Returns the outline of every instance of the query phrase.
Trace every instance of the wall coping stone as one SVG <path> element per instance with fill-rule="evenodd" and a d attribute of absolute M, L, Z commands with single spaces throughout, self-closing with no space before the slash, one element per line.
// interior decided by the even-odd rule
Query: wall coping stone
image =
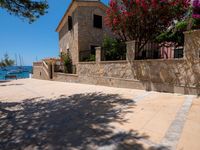
<path fill-rule="evenodd" d="M 42 61 L 37 61 L 39 62 L 32 62 L 35 63 L 42 63 Z"/>
<path fill-rule="evenodd" d="M 78 62 L 78 64 L 96 64 L 96 62 L 94 61 L 90 61 L 86 62 Z"/>
<path fill-rule="evenodd" d="M 192 30 L 183 32 L 184 34 L 188 34 L 196 32 L 200 32 L 200 29 L 195 29 L 197 30 Z"/>
<path fill-rule="evenodd" d="M 78 74 L 73 74 L 63 73 L 55 72 L 56 75 L 60 75 L 69 76 L 78 77 Z"/>
<path fill-rule="evenodd" d="M 101 61 L 100 63 L 104 64 L 109 63 L 128 63 L 128 61 L 126 60 L 118 60 L 114 61 Z"/>
<path fill-rule="evenodd" d="M 163 61 L 186 61 L 186 59 L 184 58 L 179 58 L 181 59 L 176 58 L 174 59 L 152 59 L 138 60 L 134 60 L 131 62 L 145 62 L 145 61 L 149 62 L 152 61 L 150 62 L 154 61 L 152 62 L 160 61 L 158 62 Z"/>
<path fill-rule="evenodd" d="M 42 66 L 42 61 L 40 62 L 33 62 L 33 66 Z"/>
<path fill-rule="evenodd" d="M 170 61 L 168 62 L 173 61 L 186 61 L 186 59 L 184 58 L 178 58 L 180 59 L 176 58 L 174 59 L 152 59 L 138 60 L 134 60 L 131 62 L 165 62 Z M 104 64 L 115 63 L 128 63 L 131 61 L 123 60 L 118 60 L 114 61 L 100 61 L 100 64 Z M 84 64 L 82 65 L 87 64 L 97 64 L 97 63 L 93 61 L 91 62 L 79 62 L 79 64 Z"/>

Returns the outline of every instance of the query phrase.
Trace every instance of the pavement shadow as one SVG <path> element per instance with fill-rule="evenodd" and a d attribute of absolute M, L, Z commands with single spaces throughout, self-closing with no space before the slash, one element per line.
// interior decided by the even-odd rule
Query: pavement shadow
<path fill-rule="evenodd" d="M 136 131 L 122 132 L 113 132 L 113 127 L 108 123 L 115 122 L 123 123 L 127 121 L 123 118 L 123 114 L 129 111 L 123 106 L 135 107 L 134 101 L 129 99 L 124 99 L 117 95 L 97 93 L 89 93 L 87 94 L 78 94 L 68 97 L 63 95 L 54 100 L 45 99 L 38 101 L 37 98 L 33 99 L 27 99 L 20 103 L 0 103 L 0 149 L 7 150 L 16 150 L 20 149 L 31 150 L 76 150 L 74 149 L 83 150 L 94 150 L 103 147 L 115 146 L 114 150 L 143 150 L 144 146 L 136 141 L 143 138 L 149 138 L 145 135 L 139 135 Z M 119 106 L 123 109 L 116 108 L 116 106 Z"/>
<path fill-rule="evenodd" d="M 10 80 L 0 80 L 0 83 L 3 83 L 10 82 Z"/>
<path fill-rule="evenodd" d="M 23 84 L 0 84 L 0 86 L 4 87 L 7 86 L 16 86 L 25 85 Z"/>

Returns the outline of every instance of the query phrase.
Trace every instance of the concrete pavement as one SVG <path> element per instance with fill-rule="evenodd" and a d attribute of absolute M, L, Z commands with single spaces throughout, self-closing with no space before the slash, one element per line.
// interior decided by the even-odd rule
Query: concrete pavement
<path fill-rule="evenodd" d="M 70 83 L 48 81 L 32 79 L 24 79 L 0 83 L 0 149 L 53 149 L 91 149 L 108 150 L 134 149 L 138 150 L 149 149 L 166 149 L 189 150 L 200 150 L 199 136 L 200 130 L 200 99 L 195 96 L 190 96 L 186 95 L 151 92 L 139 90 L 90 85 Z"/>

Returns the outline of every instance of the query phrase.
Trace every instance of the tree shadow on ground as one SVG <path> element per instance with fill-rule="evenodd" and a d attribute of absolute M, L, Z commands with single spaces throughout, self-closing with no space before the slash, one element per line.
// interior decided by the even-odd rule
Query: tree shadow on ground
<path fill-rule="evenodd" d="M 89 93 L 87 94 L 78 94 L 67 97 L 63 95 L 54 100 L 46 99 L 38 101 L 38 98 L 25 100 L 21 103 L 0 103 L 0 149 L 7 150 L 29 149 L 40 150 L 70 150 L 74 149 L 87 150 L 91 150 L 106 146 L 115 145 L 115 150 L 142 150 L 144 149 L 143 145 L 138 143 L 137 140 L 148 137 L 144 135 L 140 135 L 134 131 L 113 133 L 113 127 L 108 123 L 114 122 L 123 123 L 127 121 L 121 116 L 128 111 L 124 106 L 135 107 L 135 104 L 133 100 L 123 99 L 118 95 L 108 95 L 100 93 Z"/>
<path fill-rule="evenodd" d="M 0 83 L 4 83 L 11 82 L 9 80 L 0 80 Z"/>
<path fill-rule="evenodd" d="M 0 87 L 12 86 L 16 86 L 25 85 L 23 84 L 0 84 Z"/>

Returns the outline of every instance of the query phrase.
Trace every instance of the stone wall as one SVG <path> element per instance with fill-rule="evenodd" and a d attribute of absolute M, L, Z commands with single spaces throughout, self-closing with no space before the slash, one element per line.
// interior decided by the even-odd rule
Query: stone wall
<path fill-rule="evenodd" d="M 128 88 L 132 88 L 150 90 L 163 92 L 167 92 L 189 94 L 196 94 L 200 95 L 200 60 L 199 56 L 200 44 L 200 30 L 196 31 L 186 32 L 185 35 L 184 58 L 180 59 L 140 60 L 134 60 L 135 49 L 134 42 L 127 42 L 127 56 L 128 56 L 126 61 L 101 61 L 101 48 L 96 48 L 96 62 L 79 62 L 77 65 L 77 75 L 59 74 L 55 73 L 53 80 L 71 82 L 76 82 L 81 83 L 101 85 Z"/>
<path fill-rule="evenodd" d="M 74 74 L 70 74 L 60 73 L 54 73 L 54 75 L 53 80 L 56 81 L 67 82 L 71 82 L 75 83 L 78 82 L 78 75 Z"/>
<path fill-rule="evenodd" d="M 193 63 L 186 61 L 188 60 L 180 59 L 174 60 L 155 60 L 137 61 L 133 61 L 131 64 L 132 68 L 132 72 L 133 78 L 142 81 L 146 81 L 154 83 L 159 83 L 175 85 L 179 86 L 190 87 L 200 87 L 200 64 L 199 60 L 193 62 Z"/>
<path fill-rule="evenodd" d="M 178 60 L 145 60 L 141 61 L 137 60 L 133 61 L 131 64 L 127 61 L 105 62 L 97 63 L 99 64 L 93 63 L 78 63 L 78 76 L 83 80 L 79 80 L 80 82 L 85 83 L 104 85 L 120 87 L 137 88 L 142 89 L 159 91 L 164 92 L 170 92 L 174 93 L 175 92 L 187 94 L 195 94 L 200 91 L 200 62 L 197 60 L 195 65 L 192 65 L 183 59 Z M 121 82 L 118 81 L 121 80 Z"/>
<path fill-rule="evenodd" d="M 111 61 L 109 62 L 103 62 L 96 64 L 94 61 L 93 63 L 87 62 L 83 62 L 78 64 L 78 75 L 81 76 L 85 76 L 92 77 L 90 76 L 97 77 L 108 77 L 117 78 L 130 79 L 134 79 L 132 73 L 130 64 L 126 61 Z"/>
<path fill-rule="evenodd" d="M 83 51 L 90 50 L 90 46 L 92 45 L 97 46 L 102 46 L 104 36 L 112 36 L 111 32 L 106 26 L 104 22 L 106 13 L 105 10 L 101 9 L 97 7 L 93 7 L 89 6 L 88 7 L 84 6 L 85 7 L 79 7 L 78 10 L 78 27 L 79 25 L 78 32 L 78 37 L 79 51 Z M 102 16 L 102 29 L 96 28 L 93 25 L 93 16 L 96 15 Z"/>
<path fill-rule="evenodd" d="M 32 78 L 38 79 L 49 80 L 49 77 L 45 71 L 42 63 L 44 62 L 36 62 L 34 63 L 33 64 L 33 74 Z"/>

